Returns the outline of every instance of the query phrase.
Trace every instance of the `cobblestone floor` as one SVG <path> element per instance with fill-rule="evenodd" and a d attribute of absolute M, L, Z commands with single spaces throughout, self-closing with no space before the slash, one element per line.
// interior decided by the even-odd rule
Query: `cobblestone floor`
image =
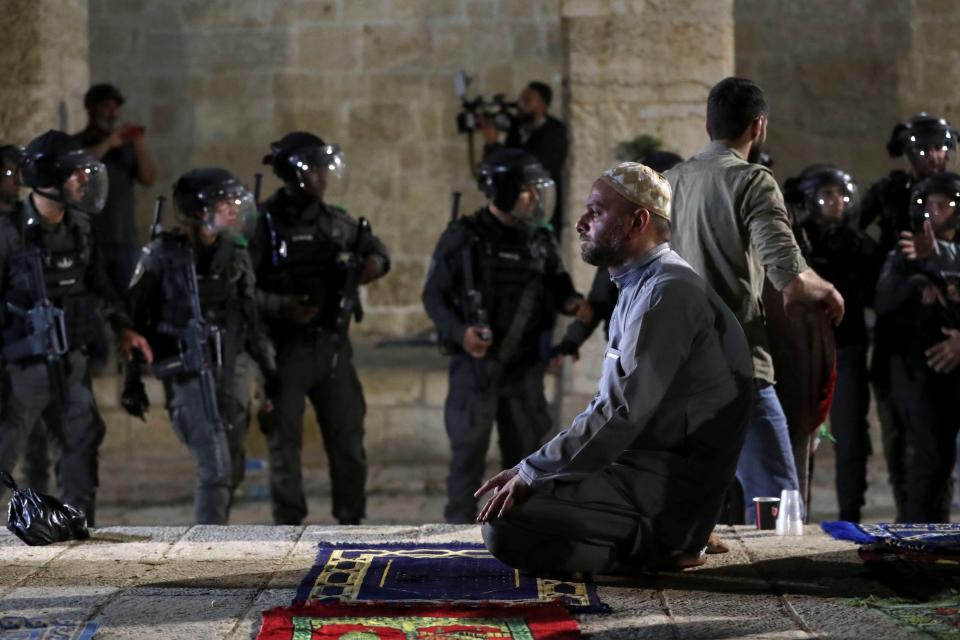
<path fill-rule="evenodd" d="M 289 603 L 315 557 L 317 541 L 479 541 L 479 528 L 442 525 L 400 526 L 324 527 L 231 526 L 227 527 L 110 527 L 97 530 L 89 541 L 29 548 L 5 531 L 0 536 L 0 621 L 72 620 L 89 631 L 96 629 L 95 639 L 248 639 L 256 636 L 262 610 Z M 853 601 L 869 595 L 889 596 L 889 589 L 871 579 L 851 544 L 832 540 L 810 526 L 803 537 L 785 538 L 747 528 L 724 528 L 719 531 L 732 547 L 731 553 L 712 557 L 706 566 L 686 573 L 631 578 L 599 579 L 601 598 L 612 606 L 612 613 L 578 616 L 585 637 L 620 639 L 653 638 L 870 638 L 877 640 L 911 637 L 910 633 Z"/>

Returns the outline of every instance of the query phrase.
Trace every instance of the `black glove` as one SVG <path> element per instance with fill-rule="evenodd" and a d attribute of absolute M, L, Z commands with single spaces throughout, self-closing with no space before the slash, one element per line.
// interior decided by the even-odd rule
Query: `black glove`
<path fill-rule="evenodd" d="M 150 405 L 142 380 L 138 377 L 128 376 L 125 381 L 121 396 L 121 404 L 128 414 L 146 421 L 145 414 Z"/>
<path fill-rule="evenodd" d="M 551 359 L 558 356 L 572 356 L 579 357 L 579 345 L 571 340 L 563 340 L 558 344 L 551 348 L 549 354 L 549 358 Z"/>

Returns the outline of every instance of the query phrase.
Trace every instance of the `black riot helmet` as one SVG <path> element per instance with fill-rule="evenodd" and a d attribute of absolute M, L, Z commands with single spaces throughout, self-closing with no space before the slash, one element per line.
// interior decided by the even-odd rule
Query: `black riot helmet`
<path fill-rule="evenodd" d="M 493 204 L 499 210 L 525 220 L 540 220 L 547 214 L 552 213 L 556 195 L 556 188 L 554 182 L 536 158 L 522 150 L 514 148 L 499 148 L 490 153 L 479 165 L 477 176 L 479 188 Z M 527 191 L 531 197 L 520 198 Z"/>
<path fill-rule="evenodd" d="M 71 136 L 61 131 L 50 130 L 28 143 L 24 151 L 20 167 L 23 184 L 32 188 L 35 193 L 47 198 L 92 214 L 98 213 L 105 206 L 108 190 L 108 180 L 106 168 L 103 163 L 81 148 L 78 142 Z"/>
<path fill-rule="evenodd" d="M 303 131 L 289 133 L 278 141 L 271 143 L 270 151 L 263 159 L 263 163 L 272 166 L 275 174 L 286 184 L 295 185 L 305 194 L 321 200 L 325 197 L 342 195 L 346 190 L 348 179 L 347 166 L 344 155 L 338 144 L 328 144 L 316 135 Z"/>
<path fill-rule="evenodd" d="M 200 225 L 215 233 L 237 234 L 247 227 L 256 214 L 256 206 L 253 200 L 253 196 L 240 181 L 225 169 L 214 167 L 207 167 L 192 170 L 182 175 L 174 185 L 173 197 L 175 210 L 179 219 L 185 223 Z"/>
<path fill-rule="evenodd" d="M 832 209 L 841 209 L 843 217 L 848 217 L 858 205 L 858 190 L 850 175 L 830 163 L 816 163 L 805 168 L 799 176 L 787 179 L 784 185 L 784 197 L 787 202 L 803 209 L 812 214 L 823 216 Z M 828 202 L 823 190 L 830 187 L 838 187 L 831 194 L 836 201 Z"/>
<path fill-rule="evenodd" d="M 960 175 L 950 172 L 939 172 L 917 183 L 911 192 L 911 225 L 915 232 L 921 231 L 925 221 L 930 220 L 934 225 L 934 231 L 939 232 L 960 226 L 956 212 L 956 208 L 960 203 Z M 945 207 L 953 211 L 948 217 L 948 210 L 940 211 L 938 216 L 938 210 Z M 934 200 L 929 197 L 934 194 L 944 197 Z"/>
<path fill-rule="evenodd" d="M 933 149 L 939 149 L 945 152 L 956 150 L 958 132 L 947 120 L 929 114 L 925 112 L 921 112 L 912 117 L 908 122 L 896 124 L 887 145 L 888 154 L 892 157 L 898 157 L 904 155 L 915 165 Z"/>

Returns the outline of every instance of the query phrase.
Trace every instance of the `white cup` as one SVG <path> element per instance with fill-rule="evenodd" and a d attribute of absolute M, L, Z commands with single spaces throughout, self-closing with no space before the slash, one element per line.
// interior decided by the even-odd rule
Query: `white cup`
<path fill-rule="evenodd" d="M 803 535 L 803 515 L 802 501 L 798 490 L 788 490 L 784 489 L 781 493 L 780 507 L 776 523 L 776 531 L 777 535 Z"/>

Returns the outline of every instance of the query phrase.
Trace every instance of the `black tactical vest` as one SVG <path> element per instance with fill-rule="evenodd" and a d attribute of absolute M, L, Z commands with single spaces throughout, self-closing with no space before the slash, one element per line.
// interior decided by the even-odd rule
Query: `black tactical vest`
<path fill-rule="evenodd" d="M 236 267 L 236 245 L 228 239 L 222 239 L 210 250 L 201 250 L 196 254 L 194 267 L 196 271 L 200 308 L 205 321 L 221 329 L 223 370 L 231 372 L 236 355 L 244 343 L 245 336 L 242 305 L 239 298 L 239 279 L 242 275 Z M 162 265 L 162 286 L 164 303 L 160 315 L 160 322 L 170 327 L 184 327 L 193 316 L 188 284 L 190 255 L 185 235 L 165 233 L 161 237 L 158 259 Z"/>
<path fill-rule="evenodd" d="M 533 290 L 536 302 L 525 323 L 528 332 L 540 329 L 547 317 L 552 318 L 553 314 L 545 281 L 546 265 L 549 252 L 549 238 L 545 231 L 534 229 L 529 232 L 498 236 L 489 232 L 483 223 L 471 218 L 464 218 L 477 268 L 476 276 L 495 334 L 502 334 L 508 331 L 514 320 L 519 302 L 528 288 Z"/>
<path fill-rule="evenodd" d="M 86 278 L 91 259 L 92 250 L 89 236 L 65 219 L 66 233 L 47 233 L 37 221 L 21 227 L 24 248 L 40 248 L 42 257 L 44 278 L 48 297 L 56 307 L 63 309 L 68 341 L 71 349 L 83 347 L 93 338 L 94 323 L 99 321 L 96 312 L 96 299 L 88 288 Z M 24 252 L 16 252 L 10 259 L 8 302 L 27 310 L 38 301 L 37 292 L 30 286 L 29 265 L 24 259 Z M 21 320 L 15 317 L 6 323 L 3 340 L 8 344 L 25 336 L 28 331 Z"/>
<path fill-rule="evenodd" d="M 265 258 L 257 275 L 257 286 L 265 291 L 286 295 L 307 296 L 313 304 L 322 309 L 315 324 L 328 328 L 333 327 L 345 278 L 345 271 L 340 265 L 341 254 L 345 251 L 347 238 L 341 236 L 339 227 L 333 225 L 333 235 L 322 228 L 320 223 L 328 212 L 321 210 L 325 206 L 317 202 L 294 217 L 274 210 L 268 201 L 264 214 L 264 218 L 269 236 L 269 253 Z"/>

